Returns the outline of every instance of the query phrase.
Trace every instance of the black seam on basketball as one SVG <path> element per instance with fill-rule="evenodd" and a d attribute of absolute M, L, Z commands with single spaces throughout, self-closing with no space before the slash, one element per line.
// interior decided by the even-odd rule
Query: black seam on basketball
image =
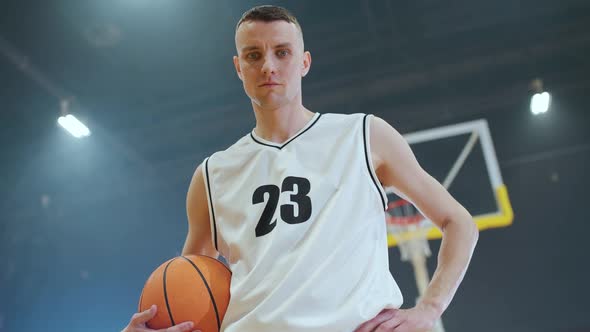
<path fill-rule="evenodd" d="M 205 162 L 205 174 L 207 182 L 208 193 L 209 197 L 210 206 L 212 217 L 213 222 L 214 244 L 216 250 L 219 251 L 218 247 L 217 234 L 217 230 L 215 216 L 213 203 L 211 190 L 210 183 L 210 179 L 208 169 L 208 163 L 209 159 L 208 158 Z"/>
<path fill-rule="evenodd" d="M 387 209 L 387 206 L 380 189 L 378 183 L 378 182 L 374 177 L 373 172 L 371 172 L 371 169 L 369 161 L 369 157 L 370 151 L 368 151 L 367 146 L 367 142 L 366 131 L 368 114 L 366 114 L 363 119 L 363 145 L 365 153 L 365 158 L 368 172 L 376 188 L 380 198 L 384 207 L 384 209 Z"/>
<path fill-rule="evenodd" d="M 219 260 L 215 258 L 205 255 L 197 255 L 197 256 L 212 260 L 216 262 L 222 266 L 231 274 L 232 274 L 231 270 L 224 264 Z"/>
<path fill-rule="evenodd" d="M 200 276 L 203 282 L 206 287 L 208 292 L 215 311 L 218 329 L 219 332 L 220 328 L 221 324 L 218 310 L 216 302 L 212 292 L 206 279 L 196 264 L 189 259 L 183 256 L 180 257 L 184 258 L 187 261 L 193 266 Z"/>
<path fill-rule="evenodd" d="M 300 133 L 283 144 L 279 146 L 272 145 L 261 142 L 254 137 L 252 133 L 250 133 L 251 138 L 257 143 L 266 146 L 272 147 L 281 150 L 287 145 L 294 140 L 306 132 L 310 129 L 315 125 L 322 115 L 323 114 L 318 114 L 317 118 L 304 130 Z"/>
<path fill-rule="evenodd" d="M 171 311 L 168 299 L 167 293 L 166 280 L 167 274 L 167 270 L 170 265 L 176 258 L 172 259 L 166 266 L 163 275 L 163 286 L 165 301 L 171 323 L 172 326 L 176 325 L 172 315 L 172 311 Z"/>

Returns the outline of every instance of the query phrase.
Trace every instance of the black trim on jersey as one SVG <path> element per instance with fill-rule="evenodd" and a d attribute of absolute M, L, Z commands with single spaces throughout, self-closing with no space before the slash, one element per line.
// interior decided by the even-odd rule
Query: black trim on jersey
<path fill-rule="evenodd" d="M 365 158 L 368 172 L 375 186 L 385 209 L 387 208 L 387 203 L 384 199 L 380 188 L 378 184 L 379 183 L 378 179 L 375 178 L 371 169 L 370 162 L 369 164 L 370 151 L 367 150 L 367 138 L 366 131 L 368 114 L 366 114 L 363 119 L 363 143 L 365 154 Z"/>
<path fill-rule="evenodd" d="M 322 114 L 318 114 L 317 118 L 304 130 L 300 133 L 289 140 L 280 146 L 277 146 L 269 144 L 264 143 L 256 139 L 252 133 L 252 131 L 250 134 L 251 138 L 257 143 L 262 145 L 271 147 L 276 148 L 280 150 L 283 148 L 288 144 L 300 136 L 314 126 L 317 121 L 318 121 Z"/>
<path fill-rule="evenodd" d="M 221 323 L 219 315 L 218 307 L 216 303 L 215 298 L 214 296 L 207 280 L 200 269 L 198 267 L 193 261 L 184 256 L 180 256 L 184 259 L 191 264 L 198 273 L 206 288 L 210 297 L 211 302 L 215 312 L 218 329 L 219 332 L 221 324 Z M 222 264 L 221 261 L 220 264 Z"/>
<path fill-rule="evenodd" d="M 217 230 L 215 216 L 213 203 L 210 184 L 210 179 L 208 169 L 208 165 L 209 157 L 205 162 L 205 174 L 207 182 L 207 187 L 208 191 L 211 214 L 211 215 L 213 222 L 214 245 L 216 250 L 219 251 L 218 249 L 217 234 Z"/>

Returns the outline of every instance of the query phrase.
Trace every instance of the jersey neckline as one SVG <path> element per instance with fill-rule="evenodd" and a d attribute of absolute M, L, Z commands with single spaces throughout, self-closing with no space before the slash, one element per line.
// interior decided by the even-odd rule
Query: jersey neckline
<path fill-rule="evenodd" d="M 290 138 L 283 143 L 278 143 L 269 141 L 262 138 L 257 135 L 254 130 L 251 131 L 250 136 L 254 142 L 258 143 L 258 144 L 271 147 L 276 148 L 280 150 L 297 138 L 303 134 L 308 130 L 318 121 L 321 116 L 317 111 L 309 122 L 302 128 Z"/>

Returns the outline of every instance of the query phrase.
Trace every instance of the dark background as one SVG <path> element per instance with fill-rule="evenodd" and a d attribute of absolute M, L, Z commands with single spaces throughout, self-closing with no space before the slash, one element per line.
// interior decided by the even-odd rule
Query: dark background
<path fill-rule="evenodd" d="M 125 0 L 78 1 L 72 0 L 36 1 L 1 0 L 0 11 L 0 331 L 114 331 L 122 329 L 136 308 L 143 281 L 157 265 L 180 252 L 186 232 L 185 196 L 194 168 L 209 154 L 225 148 L 254 128 L 254 116 L 232 65 L 234 27 L 242 12 L 259 2 L 186 0 L 169 1 Z M 304 81 L 304 104 L 313 111 L 345 113 L 364 112 L 382 116 L 402 133 L 481 118 L 489 122 L 504 180 L 508 188 L 515 213 L 514 226 L 482 232 L 469 272 L 443 319 L 447 331 L 511 332 L 580 331 L 590 330 L 588 249 L 589 217 L 590 114 L 587 109 L 590 65 L 590 4 L 584 0 L 410 1 L 270 1 L 290 8 L 303 25 L 306 47 L 313 55 L 312 70 Z M 78 141 L 57 127 L 61 98 L 72 98 L 71 111 L 94 131 L 91 137 Z M 551 112 L 535 118 L 529 110 L 530 81 L 538 76 L 554 97 Z M 416 292 L 410 265 L 399 262 L 398 249 L 391 249 L 391 270 L 404 291 L 407 307 L 413 304 Z M 435 251 L 440 241 L 430 243 Z M 431 272 L 437 261 L 430 259 Z"/>

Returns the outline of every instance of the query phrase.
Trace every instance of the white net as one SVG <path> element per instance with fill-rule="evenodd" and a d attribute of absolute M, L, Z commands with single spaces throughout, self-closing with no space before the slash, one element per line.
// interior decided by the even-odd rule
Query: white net
<path fill-rule="evenodd" d="M 400 250 L 402 261 L 410 261 L 415 257 L 429 257 L 431 253 L 426 236 L 428 231 L 428 227 L 423 227 L 423 223 L 427 222 L 418 210 L 408 201 L 402 199 L 391 202 L 388 206 L 387 230 L 395 239 Z"/>

